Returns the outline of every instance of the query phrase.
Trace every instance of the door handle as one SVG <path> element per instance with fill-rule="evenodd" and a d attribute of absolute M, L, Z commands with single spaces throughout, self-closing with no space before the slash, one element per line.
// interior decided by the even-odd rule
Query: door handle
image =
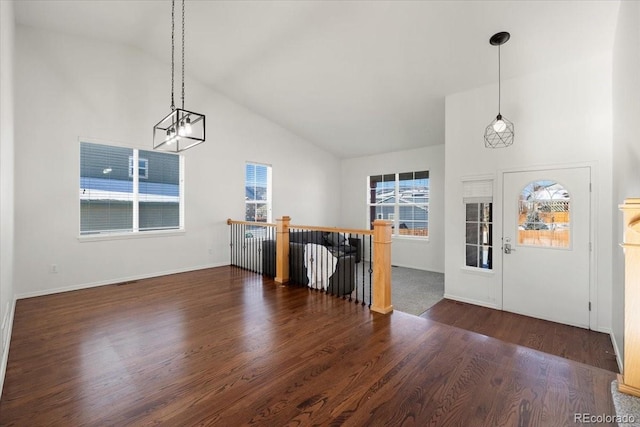
<path fill-rule="evenodd" d="M 503 249 L 504 247 L 504 253 L 506 254 L 510 254 L 516 250 L 512 248 L 510 243 L 505 243 Z"/>

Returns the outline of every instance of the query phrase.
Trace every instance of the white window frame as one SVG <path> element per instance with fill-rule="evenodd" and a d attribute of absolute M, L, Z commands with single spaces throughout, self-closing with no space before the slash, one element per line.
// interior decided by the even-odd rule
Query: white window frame
<path fill-rule="evenodd" d="M 482 177 L 470 177 L 463 179 L 462 183 L 463 189 L 463 193 L 464 245 L 464 256 L 463 269 L 469 271 L 484 273 L 493 273 L 497 255 L 496 250 L 496 245 L 494 235 L 492 235 L 490 241 L 493 242 L 489 245 L 484 245 L 479 242 L 475 245 L 479 250 L 485 247 L 491 248 L 492 253 L 492 262 L 490 268 L 468 266 L 466 263 L 466 249 L 468 245 L 474 245 L 466 242 L 467 236 L 467 223 L 476 221 L 468 221 L 466 217 L 467 204 L 477 204 L 486 203 L 491 204 L 491 217 L 489 223 L 495 231 L 495 204 L 493 198 L 493 191 L 494 181 L 493 177 L 480 176 Z M 479 223 L 483 223 L 486 221 L 477 221 Z"/>
<path fill-rule="evenodd" d="M 398 172 L 396 173 L 388 173 L 372 174 L 367 177 L 367 221 L 371 230 L 373 227 L 371 222 L 375 219 L 383 219 L 384 214 L 380 213 L 376 214 L 376 218 L 371 218 L 371 207 L 376 206 L 393 206 L 393 213 L 387 213 L 387 220 L 392 221 L 392 238 L 407 239 L 425 241 L 429 241 L 429 225 L 430 223 L 429 214 L 427 214 L 426 228 L 427 230 L 427 236 L 421 236 L 400 234 L 400 207 L 405 205 L 399 202 L 400 188 L 400 176 L 406 172 Z M 394 193 L 397 199 L 392 203 L 372 203 L 370 199 L 371 183 L 371 177 L 380 176 L 395 175 L 394 185 Z M 430 195 L 429 202 L 423 203 L 413 203 L 413 205 L 425 206 L 428 213 L 430 205 Z M 429 172 L 428 168 L 423 170 L 413 171 L 410 173 L 423 172 Z M 431 187 L 431 182 L 429 177 L 429 183 L 429 192 Z"/>
<path fill-rule="evenodd" d="M 81 205 L 80 194 L 78 201 L 78 242 L 85 242 L 142 238 L 182 235 L 185 235 L 185 222 L 184 171 L 185 165 L 184 156 L 171 153 L 162 153 L 169 155 L 176 155 L 179 159 L 179 224 L 176 228 L 152 230 L 139 230 L 138 206 L 139 194 L 138 196 L 139 168 L 134 168 L 133 181 L 133 226 L 131 230 L 110 232 L 106 231 L 93 234 L 82 234 L 81 229 Z M 97 140 L 92 138 L 80 137 L 78 140 L 78 165 L 81 165 L 80 151 L 80 147 L 83 142 L 121 148 L 127 148 L 133 150 L 133 155 L 129 157 L 130 165 L 132 160 L 136 165 L 140 149 L 127 145 L 119 144 L 103 140 Z M 143 159 L 147 161 L 147 172 L 148 170 L 148 159 Z M 142 149 L 144 152 L 150 150 Z"/>
<path fill-rule="evenodd" d="M 244 191 L 246 192 L 247 181 L 246 180 L 246 170 L 249 165 L 266 168 L 267 182 L 266 181 L 267 188 L 265 201 L 249 200 L 246 199 L 246 193 L 245 196 L 245 219 L 246 217 L 246 205 L 250 204 L 259 205 L 266 205 L 267 214 L 266 223 L 273 223 L 272 214 L 272 190 L 273 192 L 272 183 L 272 165 L 268 164 L 251 161 L 246 161 L 244 168 Z M 257 212 L 257 209 L 253 210 Z"/>

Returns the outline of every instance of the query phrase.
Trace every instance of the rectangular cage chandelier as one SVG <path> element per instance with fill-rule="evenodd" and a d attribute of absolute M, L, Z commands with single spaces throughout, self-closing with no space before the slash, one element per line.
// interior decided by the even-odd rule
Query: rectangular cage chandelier
<path fill-rule="evenodd" d="M 170 113 L 154 126 L 153 138 L 154 142 L 153 148 L 156 150 L 172 152 L 180 152 L 197 145 L 205 141 L 205 116 L 201 114 L 179 108 L 174 108 Z"/>
<path fill-rule="evenodd" d="M 171 112 L 156 124 L 153 129 L 153 150 L 172 152 L 180 152 L 195 146 L 205 141 L 205 115 L 184 109 L 185 90 L 184 78 L 185 34 L 185 0 L 182 0 L 182 71 L 181 75 L 182 79 L 182 108 L 176 108 L 174 103 L 175 47 L 175 0 L 172 0 L 172 6 L 171 13 L 172 17 L 171 38 Z"/>

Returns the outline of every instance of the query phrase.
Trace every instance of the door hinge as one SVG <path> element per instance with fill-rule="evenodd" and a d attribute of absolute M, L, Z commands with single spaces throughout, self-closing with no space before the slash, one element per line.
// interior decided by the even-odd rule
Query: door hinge
<path fill-rule="evenodd" d="M 588 305 L 589 311 L 591 311 L 591 302 L 589 302 Z"/>
<path fill-rule="evenodd" d="M 592 192 L 592 184 L 590 181 L 589 186 L 589 192 Z"/>
<path fill-rule="evenodd" d="M 589 242 L 589 252 L 592 252 L 592 242 Z"/>

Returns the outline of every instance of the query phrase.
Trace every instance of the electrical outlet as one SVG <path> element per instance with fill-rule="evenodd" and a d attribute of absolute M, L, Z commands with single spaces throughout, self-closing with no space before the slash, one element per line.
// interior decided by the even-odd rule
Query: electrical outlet
<path fill-rule="evenodd" d="M 50 267 L 50 273 L 58 273 L 58 268 L 57 264 L 51 264 Z"/>
<path fill-rule="evenodd" d="M 208 250 L 209 255 L 212 255 L 212 251 L 213 252 L 211 248 L 209 249 Z"/>

